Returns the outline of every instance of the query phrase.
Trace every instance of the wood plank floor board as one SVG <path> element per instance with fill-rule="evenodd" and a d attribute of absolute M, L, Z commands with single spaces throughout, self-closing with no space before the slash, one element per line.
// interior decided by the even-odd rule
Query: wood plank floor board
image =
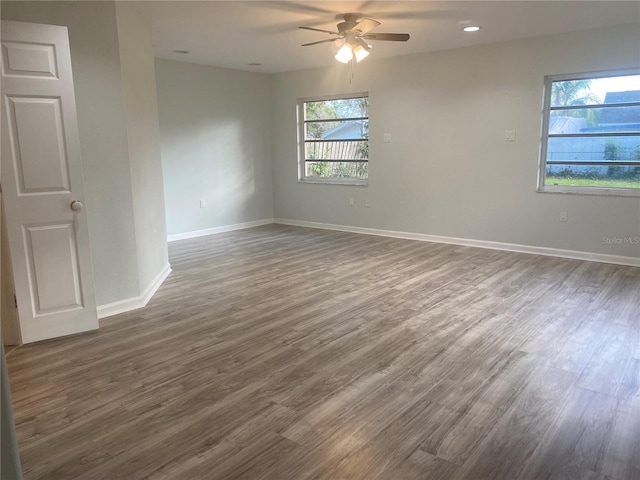
<path fill-rule="evenodd" d="M 459 466 L 465 462 L 491 432 L 494 427 L 521 394 L 526 385 L 537 360 L 528 355 L 518 357 L 500 371 L 487 388 L 483 389 L 475 400 L 463 413 L 456 424 L 451 426 L 438 444 L 434 445 L 431 439 L 426 439 L 420 448 Z"/>
<path fill-rule="evenodd" d="M 356 440 L 352 440 L 348 450 L 343 444 L 339 444 L 342 451 L 338 454 L 339 460 L 328 465 L 324 464 L 319 465 L 317 475 L 322 478 L 377 478 L 381 472 L 395 470 L 416 450 L 416 446 L 427 436 L 431 437 L 451 423 L 459 414 L 435 403 L 419 404 L 408 410 L 381 429 L 363 428 L 353 435 Z M 342 432 L 341 437 L 347 437 L 348 432 Z"/>
<path fill-rule="evenodd" d="M 640 362 L 634 359 L 624 378 L 622 387 L 619 391 L 617 397 L 619 401 L 610 441 L 607 447 L 606 454 L 602 462 L 602 472 L 614 478 L 635 479 L 640 479 L 640 428 Z"/>
<path fill-rule="evenodd" d="M 271 225 L 170 243 L 172 272 L 145 309 L 103 319 L 100 331 L 21 347 L 7 357 L 21 458 L 26 479 L 248 479 L 291 480 L 540 479 L 639 480 L 640 471 L 640 268 L 278 225 Z"/>
<path fill-rule="evenodd" d="M 617 410 L 618 400 L 614 397 L 581 388 L 572 388 L 567 402 L 562 412 L 557 418 L 555 428 L 549 430 L 547 437 L 540 442 L 536 454 L 529 463 L 524 477 L 537 479 L 550 478 L 560 473 L 569 476 L 567 471 L 577 478 L 587 477 L 589 472 L 600 472 L 602 468 L 602 461 L 606 453 L 611 436 Z"/>
<path fill-rule="evenodd" d="M 382 471 L 378 476 L 382 480 L 422 480 L 426 479 L 433 480 L 447 480 L 456 478 L 458 467 L 443 460 L 420 449 L 417 449 L 399 465 L 390 465 L 388 469 Z"/>
<path fill-rule="evenodd" d="M 637 347 L 639 336 L 629 327 L 620 325 L 616 323 L 612 323 L 603 335 L 604 340 L 593 354 L 583 372 L 579 381 L 580 387 L 589 389 L 614 396 L 618 394 L 623 385 L 626 371 L 633 366 L 633 357 Z"/>
<path fill-rule="evenodd" d="M 485 478 L 490 479 L 508 479 L 521 478 L 526 464 L 529 460 L 566 400 L 570 387 L 576 383 L 577 376 L 573 373 L 547 367 L 539 367 L 537 372 L 533 372 L 531 380 L 513 404 L 476 449 L 475 453 L 468 458 L 463 467 L 462 478 L 469 479 Z M 500 458 L 499 463 L 494 460 Z"/>

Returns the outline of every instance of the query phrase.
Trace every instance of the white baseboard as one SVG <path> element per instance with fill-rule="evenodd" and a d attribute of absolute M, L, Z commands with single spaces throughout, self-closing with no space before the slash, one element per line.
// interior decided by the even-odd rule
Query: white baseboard
<path fill-rule="evenodd" d="M 570 250 L 488 241 L 442 236 L 357 227 L 275 218 L 274 223 L 279 224 L 348 232 L 397 238 L 474 247 L 548 256 L 622 265 L 640 267 L 640 258 Z"/>
<path fill-rule="evenodd" d="M 142 308 L 141 299 L 140 297 L 134 297 L 122 300 L 98 306 L 97 309 L 98 319 L 102 319 L 104 318 Z"/>
<path fill-rule="evenodd" d="M 259 220 L 211 228 L 177 234 L 168 235 L 167 240 L 169 242 L 175 241 L 222 233 L 255 227 L 275 223 L 273 218 Z"/>
<path fill-rule="evenodd" d="M 143 305 L 141 306 L 146 306 L 156 292 L 162 284 L 172 271 L 171 267 L 168 262 L 163 268 L 156 276 L 148 286 L 141 296 L 142 301 Z"/>
<path fill-rule="evenodd" d="M 139 296 L 103 305 L 97 306 L 98 318 L 100 319 L 142 308 L 146 305 L 171 272 L 172 271 L 169 262 L 163 268 L 147 287 L 143 293 Z"/>

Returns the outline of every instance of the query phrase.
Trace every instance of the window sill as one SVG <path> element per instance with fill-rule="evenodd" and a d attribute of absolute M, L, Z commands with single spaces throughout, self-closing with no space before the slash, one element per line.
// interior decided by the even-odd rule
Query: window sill
<path fill-rule="evenodd" d="M 299 183 L 317 184 L 334 185 L 361 186 L 368 186 L 368 179 L 354 179 L 332 178 L 324 178 L 304 177 L 306 178 L 298 179 Z"/>
<path fill-rule="evenodd" d="M 552 186 L 544 186 L 537 189 L 538 193 L 572 194 L 585 195 L 608 196 L 629 197 L 640 197 L 640 189 L 613 188 L 591 187 Z"/>

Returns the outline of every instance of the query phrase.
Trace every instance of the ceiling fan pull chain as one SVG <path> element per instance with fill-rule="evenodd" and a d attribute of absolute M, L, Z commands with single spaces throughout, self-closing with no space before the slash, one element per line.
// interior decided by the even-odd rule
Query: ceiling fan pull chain
<path fill-rule="evenodd" d="M 350 85 L 351 84 L 354 77 L 354 59 L 352 58 L 350 62 L 351 64 L 351 75 L 349 81 Z"/>

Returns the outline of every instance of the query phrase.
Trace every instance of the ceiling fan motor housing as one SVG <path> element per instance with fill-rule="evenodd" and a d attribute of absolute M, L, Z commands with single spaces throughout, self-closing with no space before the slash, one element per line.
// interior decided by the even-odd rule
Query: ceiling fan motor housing
<path fill-rule="evenodd" d="M 362 15 L 358 13 L 347 13 L 341 16 L 345 20 L 337 25 L 338 32 L 343 33 L 346 31 L 352 30 L 357 24 L 358 19 L 362 17 Z"/>

